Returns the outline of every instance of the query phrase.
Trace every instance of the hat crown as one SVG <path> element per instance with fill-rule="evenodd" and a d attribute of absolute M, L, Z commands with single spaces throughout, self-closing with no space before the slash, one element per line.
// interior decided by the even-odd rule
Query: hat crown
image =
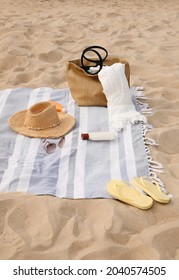
<path fill-rule="evenodd" d="M 39 103 L 34 105 L 30 107 L 27 111 L 24 124 L 28 129 L 35 130 L 41 130 L 51 128 L 57 126 L 60 122 L 57 111 L 56 110 L 56 106 L 51 104 L 50 102 L 41 102 Z"/>

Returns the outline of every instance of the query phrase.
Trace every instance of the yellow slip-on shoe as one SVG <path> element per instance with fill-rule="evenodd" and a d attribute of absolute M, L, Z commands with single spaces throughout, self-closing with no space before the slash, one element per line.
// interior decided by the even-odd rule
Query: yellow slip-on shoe
<path fill-rule="evenodd" d="M 133 184 L 145 192 L 155 200 L 158 202 L 163 203 L 169 203 L 170 199 L 165 193 L 161 191 L 160 187 L 157 181 L 151 178 L 152 177 L 141 177 L 140 178 L 136 177 L 133 178 L 132 183 Z"/>
<path fill-rule="evenodd" d="M 118 180 L 111 180 L 107 185 L 106 191 L 107 189 L 108 194 L 114 198 L 124 202 L 141 209 L 145 210 L 151 208 L 153 204 L 153 199 L 139 191 L 136 187 L 131 184 L 130 183 Z"/>

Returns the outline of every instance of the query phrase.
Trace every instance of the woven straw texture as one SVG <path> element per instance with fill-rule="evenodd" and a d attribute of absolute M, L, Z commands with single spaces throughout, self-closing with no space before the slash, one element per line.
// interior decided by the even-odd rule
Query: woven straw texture
<path fill-rule="evenodd" d="M 67 79 L 71 94 L 77 105 L 82 106 L 107 106 L 107 101 L 105 95 L 104 95 L 102 87 L 97 75 L 91 75 L 86 73 L 81 67 L 81 63 L 80 59 L 79 59 L 67 62 Z M 128 61 L 121 59 L 117 57 L 107 56 L 109 57 L 105 60 L 104 65 L 108 65 L 109 66 L 115 63 L 121 63 L 125 64 L 125 73 L 129 86 L 130 84 L 130 67 Z"/>
<path fill-rule="evenodd" d="M 41 102 L 32 106 L 28 109 L 16 113 L 10 117 L 8 122 L 12 129 L 16 132 L 30 137 L 37 138 L 58 138 L 68 133 L 72 129 L 75 124 L 75 119 L 71 116 L 62 112 L 58 113 L 56 109 L 55 105 L 52 105 L 48 102 Z"/>

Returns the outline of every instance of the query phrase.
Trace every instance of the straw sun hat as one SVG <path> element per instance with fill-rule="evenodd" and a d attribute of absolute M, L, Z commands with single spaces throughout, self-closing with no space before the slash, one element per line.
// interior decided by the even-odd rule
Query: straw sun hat
<path fill-rule="evenodd" d="M 31 137 L 36 138 L 58 138 L 68 133 L 72 129 L 75 124 L 75 119 L 71 116 L 65 113 L 61 112 L 60 113 L 56 111 L 56 106 L 51 104 L 50 102 L 41 102 L 32 106 L 28 109 L 16 113 L 9 118 L 8 122 L 12 129 L 18 133 Z"/>

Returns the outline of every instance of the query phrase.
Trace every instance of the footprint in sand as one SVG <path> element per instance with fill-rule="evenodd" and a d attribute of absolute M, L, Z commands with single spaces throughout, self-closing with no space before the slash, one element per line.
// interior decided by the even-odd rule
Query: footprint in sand
<path fill-rule="evenodd" d="M 57 50 L 53 50 L 51 51 L 46 53 L 42 53 L 39 55 L 39 59 L 45 62 L 52 63 L 54 63 L 58 61 L 62 58 L 62 56 L 61 52 L 60 52 Z"/>

